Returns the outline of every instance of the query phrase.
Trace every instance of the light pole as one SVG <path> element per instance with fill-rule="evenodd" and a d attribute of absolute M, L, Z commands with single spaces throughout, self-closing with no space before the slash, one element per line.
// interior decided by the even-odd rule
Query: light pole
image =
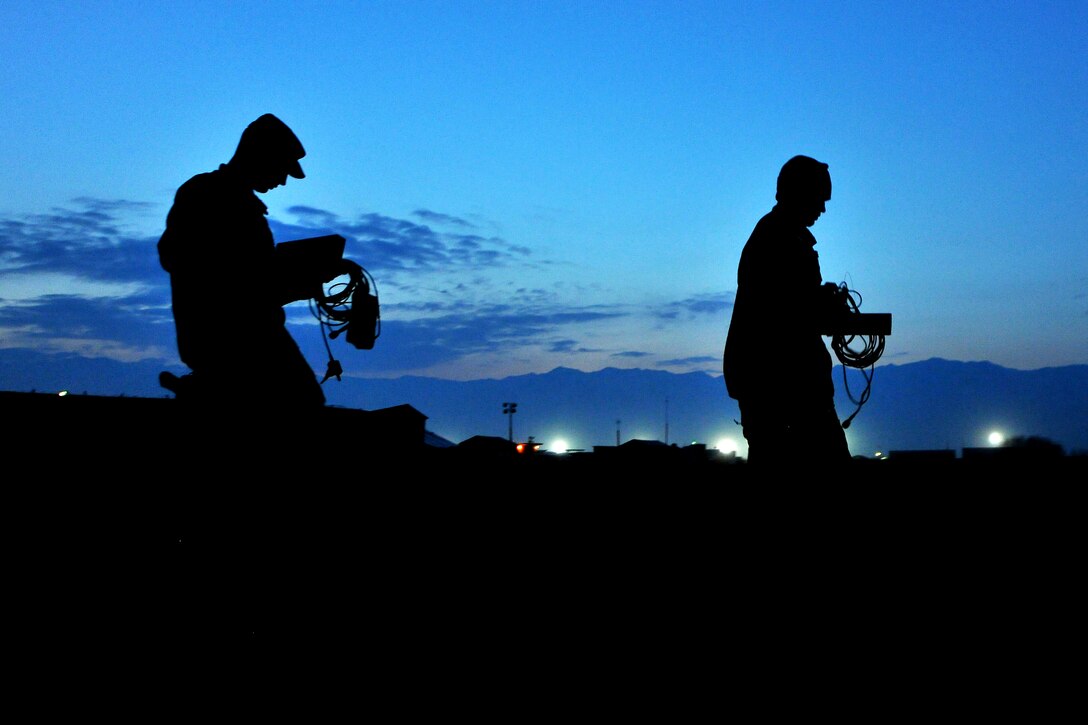
<path fill-rule="evenodd" d="M 667 397 L 665 400 L 665 443 L 668 444 L 669 442 L 669 402 Z"/>
<path fill-rule="evenodd" d="M 508 440 L 513 443 L 512 426 L 512 417 L 517 408 L 517 403 L 513 402 L 503 402 L 503 414 L 508 415 Z"/>

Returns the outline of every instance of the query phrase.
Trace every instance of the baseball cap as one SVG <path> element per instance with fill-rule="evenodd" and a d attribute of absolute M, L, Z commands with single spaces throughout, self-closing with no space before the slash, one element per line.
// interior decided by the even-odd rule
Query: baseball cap
<path fill-rule="evenodd" d="M 298 160 L 306 155 L 304 148 L 295 134 L 286 124 L 273 114 L 266 113 L 247 126 L 239 143 L 239 147 L 245 147 L 248 151 L 258 155 L 280 158 L 286 162 L 289 176 L 299 179 L 306 178 Z"/>

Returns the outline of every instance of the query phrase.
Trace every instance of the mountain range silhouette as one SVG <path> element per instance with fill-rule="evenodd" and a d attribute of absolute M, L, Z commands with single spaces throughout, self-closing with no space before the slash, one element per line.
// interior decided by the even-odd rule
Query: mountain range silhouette
<path fill-rule="evenodd" d="M 454 381 L 418 376 L 332 379 L 324 386 L 330 405 L 370 410 L 408 404 L 425 414 L 431 439 L 455 444 L 479 435 L 527 440 L 531 436 L 546 448 L 561 437 L 571 448 L 587 450 L 633 439 L 657 440 L 682 445 L 697 442 L 713 447 L 726 437 L 743 442 L 735 400 L 727 398 L 722 377 L 699 372 L 682 374 L 642 369 L 605 368 L 591 373 L 560 366 L 546 373 L 467 381 Z M 1040 437 L 1062 446 L 1067 453 L 1088 453 L 1088 364 L 1025 370 L 1010 369 L 988 362 L 965 362 L 934 358 L 914 363 L 878 365 L 873 371 L 869 395 L 848 429 L 853 454 L 871 456 L 877 451 L 954 449 L 987 445 L 986 436 L 995 429 L 1008 437 Z M 157 384 L 163 365 L 154 361 L 127 363 L 65 355 L 46 355 L 20 350 L 1 350 L 0 355 L 0 389 L 17 392 L 67 390 L 75 394 L 165 397 L 171 395 Z M 866 386 L 861 370 L 835 369 L 838 411 L 843 420 L 854 412 Z M 518 403 L 514 416 L 503 414 L 503 403 Z"/>

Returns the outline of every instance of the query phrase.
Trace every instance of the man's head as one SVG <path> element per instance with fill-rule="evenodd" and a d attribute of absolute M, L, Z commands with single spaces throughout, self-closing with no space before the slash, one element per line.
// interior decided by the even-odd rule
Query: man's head
<path fill-rule="evenodd" d="M 264 114 L 250 124 L 243 132 L 231 164 L 242 172 L 257 192 L 264 192 L 286 183 L 287 176 L 301 179 L 306 177 L 298 161 L 307 154 L 301 143 L 290 128 L 274 115 Z"/>
<path fill-rule="evenodd" d="M 797 155 L 786 162 L 780 171 L 777 182 L 776 200 L 783 209 L 796 216 L 807 226 L 811 226 L 825 210 L 825 204 L 831 197 L 831 180 L 827 164 L 806 156 Z"/>

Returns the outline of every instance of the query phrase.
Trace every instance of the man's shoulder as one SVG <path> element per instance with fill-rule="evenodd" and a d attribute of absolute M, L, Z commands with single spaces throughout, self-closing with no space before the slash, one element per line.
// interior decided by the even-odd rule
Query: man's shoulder
<path fill-rule="evenodd" d="M 768 249 L 773 251 L 776 246 L 775 241 L 782 236 L 784 230 L 780 216 L 771 211 L 760 218 L 755 225 L 745 246 L 745 251 L 751 254 Z"/>
<path fill-rule="evenodd" d="M 779 212 L 777 206 L 762 216 L 755 225 L 755 231 L 771 232 L 781 230 L 787 226 L 785 216 Z"/>
<path fill-rule="evenodd" d="M 209 190 L 221 188 L 224 184 L 225 178 L 220 168 L 215 170 L 199 173 L 191 177 L 182 184 L 177 191 L 180 193 L 198 193 Z"/>
<path fill-rule="evenodd" d="M 767 244 L 773 245 L 778 253 L 786 250 L 793 245 L 784 243 L 794 240 L 801 242 L 800 248 L 807 249 L 814 245 L 816 241 L 811 231 L 773 209 L 757 221 L 750 238 L 749 242 L 761 246 Z"/>
<path fill-rule="evenodd" d="M 255 198 L 251 190 L 240 184 L 234 176 L 225 172 L 221 166 L 216 170 L 197 174 L 185 181 L 178 189 L 175 196 L 175 204 L 188 207 L 193 205 L 203 207 L 210 205 L 242 205 L 244 200 Z"/>

